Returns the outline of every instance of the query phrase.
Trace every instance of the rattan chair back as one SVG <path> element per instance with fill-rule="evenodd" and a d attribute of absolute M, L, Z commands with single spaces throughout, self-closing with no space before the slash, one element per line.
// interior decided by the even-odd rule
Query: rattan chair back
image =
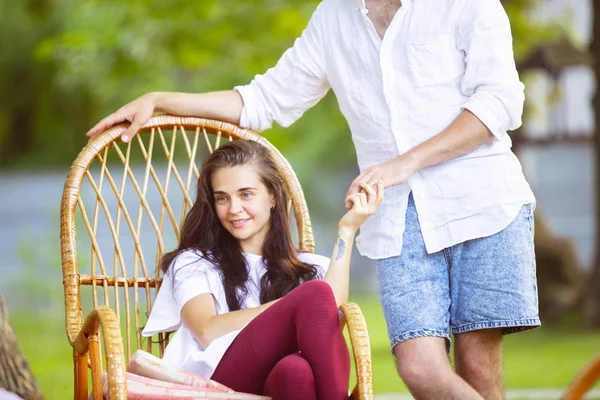
<path fill-rule="evenodd" d="M 227 123 L 203 119 L 166 116 L 154 116 L 130 142 L 124 145 L 119 139 L 126 126 L 122 124 L 108 130 L 90 142 L 77 157 L 67 176 L 61 206 L 61 248 L 66 311 L 66 327 L 69 340 L 76 350 L 77 341 L 83 325 L 83 316 L 99 306 L 108 306 L 115 310 L 123 332 L 124 354 L 126 361 L 138 348 L 162 356 L 165 338 L 143 339 L 141 333 L 162 278 L 157 264 L 163 253 L 176 247 L 182 222 L 193 203 L 202 158 L 228 140 L 254 140 L 266 146 L 270 151 L 284 177 L 290 200 L 289 210 L 291 221 L 297 228 L 298 249 L 314 252 L 313 236 L 308 212 L 301 187 L 290 165 L 268 141 L 252 132 Z"/>

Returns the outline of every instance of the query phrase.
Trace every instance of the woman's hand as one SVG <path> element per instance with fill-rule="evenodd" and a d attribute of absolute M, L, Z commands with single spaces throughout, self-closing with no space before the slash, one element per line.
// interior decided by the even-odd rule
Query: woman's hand
<path fill-rule="evenodd" d="M 359 183 L 361 191 L 348 196 L 345 201 L 351 205 L 349 211 L 343 216 L 338 225 L 340 231 L 343 231 L 354 235 L 361 225 L 375 212 L 382 201 L 384 196 L 384 188 L 383 181 L 379 180 L 374 187 L 366 183 Z"/>
<path fill-rule="evenodd" d="M 155 101 L 157 96 L 153 93 L 148 93 L 123 106 L 119 110 L 103 119 L 85 134 L 92 139 L 113 125 L 126 121 L 130 122 L 130 126 L 121 136 L 122 142 L 128 142 L 146 122 L 150 119 L 154 112 L 156 107 Z"/>

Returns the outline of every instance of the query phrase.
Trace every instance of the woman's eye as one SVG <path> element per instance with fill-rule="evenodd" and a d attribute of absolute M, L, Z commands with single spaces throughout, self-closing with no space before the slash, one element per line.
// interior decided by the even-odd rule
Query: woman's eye
<path fill-rule="evenodd" d="M 216 198 L 217 203 L 218 202 L 222 202 L 226 201 L 226 197 L 224 196 L 220 196 Z"/>
<path fill-rule="evenodd" d="M 242 195 L 243 198 L 249 198 L 251 195 L 251 193 L 249 192 L 243 192 Z"/>

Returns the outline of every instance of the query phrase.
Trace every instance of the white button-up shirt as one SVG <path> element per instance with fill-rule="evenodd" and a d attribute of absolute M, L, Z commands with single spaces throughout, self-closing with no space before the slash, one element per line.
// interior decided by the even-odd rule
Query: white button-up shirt
<path fill-rule="evenodd" d="M 511 141 L 506 132 L 520 126 L 524 95 L 515 66 L 509 20 L 499 0 L 404 0 L 382 39 L 377 34 L 362 0 L 324 0 L 318 7 L 305 30 L 275 66 L 246 86 L 236 87 L 244 102 L 240 125 L 258 131 L 269 128 L 273 121 L 287 127 L 322 98 L 332 87 L 351 130 L 360 170 L 393 159 L 439 133 L 451 124 L 464 109 L 468 109 L 486 125 L 495 137 L 494 141 L 458 158 L 418 171 L 406 183 L 385 189 L 385 198 L 376 213 L 362 225 L 357 245 L 362 254 L 375 259 L 400 255 L 408 195 L 412 191 L 426 248 L 431 253 L 471 239 L 492 235 L 503 229 L 514 219 L 522 205 L 534 201 L 533 193 L 523 175 L 521 165 L 511 150 Z"/>

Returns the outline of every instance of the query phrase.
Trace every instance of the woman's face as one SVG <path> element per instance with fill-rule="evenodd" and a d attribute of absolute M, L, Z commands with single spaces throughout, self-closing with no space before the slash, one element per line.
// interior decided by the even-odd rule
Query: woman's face
<path fill-rule="evenodd" d="M 217 216 L 224 227 L 239 241 L 244 252 L 252 254 L 262 255 L 263 243 L 268 232 L 271 209 L 275 203 L 274 196 L 270 194 L 260 178 L 254 165 L 245 165 L 221 169 L 215 172 L 211 179 Z"/>

